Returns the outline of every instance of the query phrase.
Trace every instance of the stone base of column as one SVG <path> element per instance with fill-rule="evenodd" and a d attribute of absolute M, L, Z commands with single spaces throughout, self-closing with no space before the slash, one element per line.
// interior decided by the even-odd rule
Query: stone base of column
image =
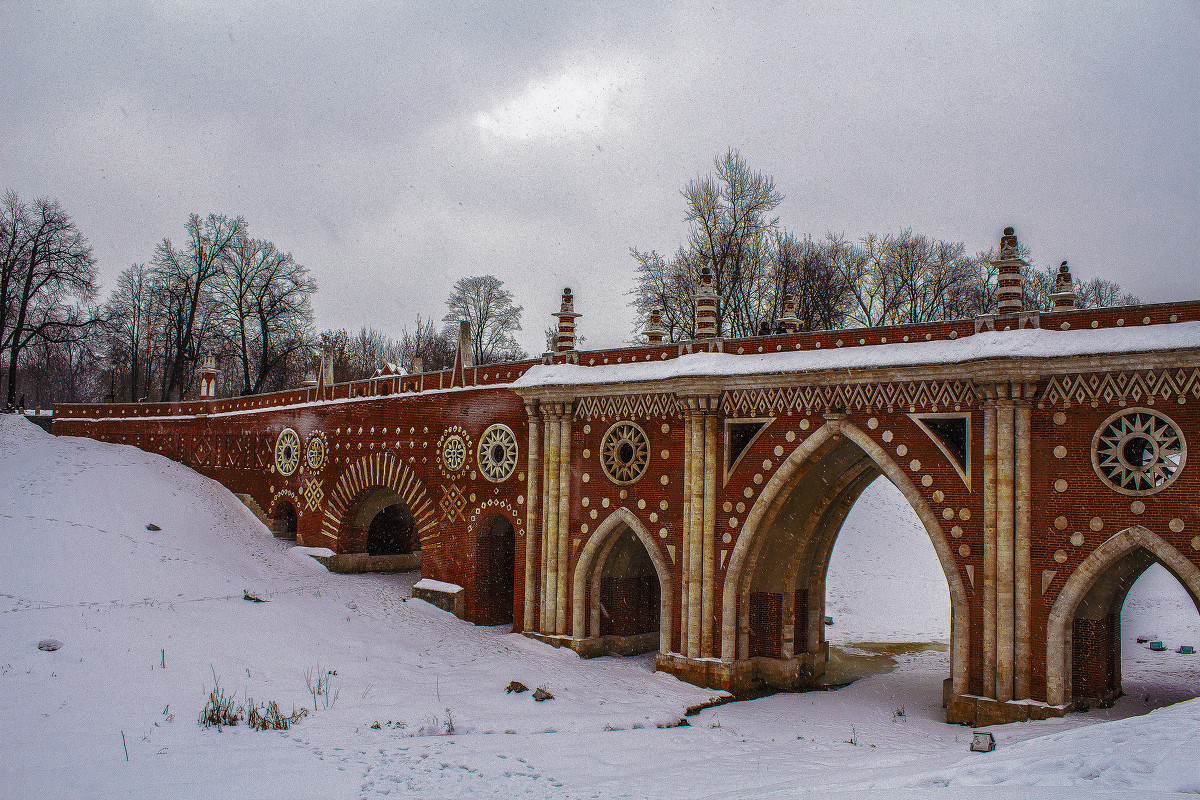
<path fill-rule="evenodd" d="M 544 634 L 532 631 L 520 631 L 527 637 L 557 647 L 566 647 L 575 651 L 583 658 L 591 658 L 601 656 L 631 656 L 654 651 L 659 648 L 659 635 L 657 631 L 627 636 L 610 635 L 588 638 L 578 638 L 562 635 Z"/>
<path fill-rule="evenodd" d="M 956 695 L 946 692 L 945 705 L 947 709 L 946 719 L 948 723 L 979 727 L 1025 721 L 1047 719 L 1061 717 L 1070 710 L 1067 706 L 1051 706 L 1035 701 L 999 701 L 994 699 L 972 695 Z"/>
<path fill-rule="evenodd" d="M 674 675 L 683 681 L 708 688 L 722 689 L 738 694 L 760 690 L 764 688 L 790 690 L 813 687 L 819 684 L 828 659 L 827 646 L 817 653 L 806 653 L 790 659 L 758 657 L 731 662 L 725 662 L 715 658 L 692 658 L 676 653 L 659 653 L 655 668 Z"/>
<path fill-rule="evenodd" d="M 674 675 L 681 680 L 702 687 L 726 690 L 735 693 L 753 688 L 753 666 L 750 661 L 724 662 L 715 658 L 693 658 L 674 652 L 663 653 L 659 652 L 656 661 L 656 669 Z"/>

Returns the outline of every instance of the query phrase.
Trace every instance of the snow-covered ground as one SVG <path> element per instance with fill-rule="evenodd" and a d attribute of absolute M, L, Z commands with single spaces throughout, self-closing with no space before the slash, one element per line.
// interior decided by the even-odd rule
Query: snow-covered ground
<path fill-rule="evenodd" d="M 178 464 L 133 448 L 47 435 L 21 418 L 0 415 L 0 798 L 143 798 L 784 797 L 817 794 L 836 797 L 1148 797 L 1200 791 L 1200 700 L 1146 711 L 1200 693 L 1200 657 L 1150 652 L 1133 641 L 1140 634 L 1200 645 L 1200 615 L 1166 571 L 1150 570 L 1132 591 L 1124 612 L 1126 696 L 1109 710 L 993 729 L 999 744 L 994 754 L 968 753 L 970 730 L 942 722 L 941 683 L 948 670 L 945 646 L 897 647 L 896 667 L 834 692 L 778 695 L 707 709 L 676 728 L 686 709 L 715 695 L 653 671 L 652 657 L 582 659 L 497 628 L 476 628 L 410 597 L 415 575 L 337 575 L 270 535 L 226 489 Z M 932 548 L 898 492 L 880 480 L 860 499 L 835 550 L 828 583 L 831 640 L 854 654 L 853 642 L 946 642 L 949 602 Z M 201 728 L 196 721 L 216 678 L 225 691 L 310 712 L 289 731 Z M 556 698 L 542 703 L 503 690 L 511 680 L 547 688 Z M 330 681 L 331 695 L 314 698 L 306 685 L 321 675 Z M 53 653 L 37 649 L 48 638 L 62 643 Z M 248 602 L 245 591 L 269 602 Z"/>

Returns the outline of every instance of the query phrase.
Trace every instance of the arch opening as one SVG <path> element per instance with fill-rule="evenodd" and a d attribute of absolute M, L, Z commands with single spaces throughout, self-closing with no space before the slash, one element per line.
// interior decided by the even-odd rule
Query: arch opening
<path fill-rule="evenodd" d="M 287 500 L 277 503 L 271 525 L 272 533 L 277 537 L 286 539 L 295 540 L 297 536 L 298 514 L 293 504 Z"/>
<path fill-rule="evenodd" d="M 360 492 L 350 505 L 350 510 L 343 518 L 338 531 L 338 553 L 364 553 L 369 556 L 401 555 L 417 552 L 420 548 L 414 516 L 408 505 L 396 491 L 387 487 L 375 486 Z"/>
<path fill-rule="evenodd" d="M 723 601 L 722 660 L 748 663 L 750 684 L 763 683 L 779 686 L 803 686 L 821 683 L 831 659 L 826 634 L 826 583 L 835 543 L 852 508 L 867 488 L 883 475 L 902 494 L 908 512 L 915 514 L 934 551 L 949 592 L 951 639 L 950 692 L 966 694 L 967 628 L 967 607 L 966 594 L 956 561 L 935 514 L 908 476 L 865 434 L 843 420 L 835 420 L 816 430 L 783 464 L 752 509 L 732 558 Z"/>
<path fill-rule="evenodd" d="M 630 656 L 654 651 L 665 652 L 671 640 L 671 589 L 669 567 L 659 547 L 634 514 L 625 508 L 617 508 L 597 529 L 582 551 L 574 572 L 573 589 L 572 646 L 585 657 L 600 655 Z"/>
<path fill-rule="evenodd" d="M 619 652 L 640 653 L 658 649 L 660 588 L 657 574 L 648 552 L 631 530 L 627 529 L 615 538 L 602 564 L 598 566 L 599 582 L 599 596 L 596 600 L 599 619 L 598 634 L 602 640 L 612 641 Z"/>
<path fill-rule="evenodd" d="M 404 502 L 397 502 L 387 506 L 374 515 L 368 527 L 366 549 L 367 555 L 398 555 L 411 553 L 420 548 L 414 537 L 415 527 L 415 518 Z"/>
<path fill-rule="evenodd" d="M 871 481 L 856 499 L 834 541 L 832 551 L 824 565 L 824 613 L 828 621 L 823 627 L 830 648 L 826 671 L 819 681 L 826 685 L 839 685 L 870 675 L 893 670 L 904 656 L 903 667 L 913 688 L 924 695 L 932 707 L 941 705 L 943 685 L 936 675 L 947 670 L 951 604 L 948 585 L 920 519 L 890 481 L 881 476 Z"/>
<path fill-rule="evenodd" d="M 1156 561 L 1134 582 L 1126 596 L 1119 619 L 1121 648 L 1119 666 L 1122 691 L 1147 708 L 1152 709 L 1200 697 L 1200 655 L 1190 655 L 1179 651 L 1188 646 L 1200 653 L 1200 611 L 1186 587 L 1167 569 Z M 1153 641 L 1161 643 L 1163 649 L 1151 649 Z"/>
<path fill-rule="evenodd" d="M 512 624 L 514 617 L 515 530 L 510 520 L 503 515 L 497 514 L 485 520 L 476 547 L 475 598 L 475 623 L 481 625 L 497 625 Z"/>
<path fill-rule="evenodd" d="M 1124 692 L 1123 677 L 1127 653 L 1136 662 L 1155 664 L 1141 650 L 1148 650 L 1152 635 L 1165 636 L 1163 618 L 1136 619 L 1135 628 L 1147 627 L 1145 642 L 1137 642 L 1138 630 L 1125 631 L 1127 601 L 1136 583 L 1148 573 L 1164 579 L 1160 566 L 1184 589 L 1196 611 L 1200 612 L 1200 571 L 1165 541 L 1144 527 L 1136 526 L 1115 534 L 1089 555 L 1070 576 L 1051 610 L 1047 631 L 1047 702 L 1077 710 L 1109 706 Z M 1194 617 L 1182 619 L 1176 612 L 1173 627 L 1188 628 Z M 1200 681 L 1193 680 L 1193 696 L 1200 695 Z M 1194 669 L 1194 679 L 1200 679 L 1200 669 Z M 1139 692 L 1149 688 L 1139 682 Z M 1136 606 L 1127 610 L 1136 615 Z M 1145 676 L 1154 685 L 1153 675 Z"/>

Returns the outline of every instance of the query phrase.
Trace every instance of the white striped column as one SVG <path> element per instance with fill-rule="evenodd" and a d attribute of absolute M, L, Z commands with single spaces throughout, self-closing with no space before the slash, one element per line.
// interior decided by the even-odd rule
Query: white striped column
<path fill-rule="evenodd" d="M 527 480 L 525 522 L 525 564 L 523 630 L 535 630 L 535 597 L 540 578 L 537 567 L 538 554 L 541 550 L 539 537 L 543 527 L 538 516 L 540 487 L 539 483 L 540 433 L 541 422 L 538 401 L 530 400 L 525 403 L 528 423 Z"/>

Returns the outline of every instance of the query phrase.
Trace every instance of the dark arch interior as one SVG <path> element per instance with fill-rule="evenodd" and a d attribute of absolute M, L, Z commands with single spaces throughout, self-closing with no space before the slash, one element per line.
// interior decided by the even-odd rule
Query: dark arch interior
<path fill-rule="evenodd" d="M 368 555 L 390 555 L 407 554 L 419 549 L 419 544 L 414 540 L 415 522 L 413 515 L 404 502 L 396 502 L 380 510 L 372 519 L 368 528 L 366 548 Z"/>
<path fill-rule="evenodd" d="M 476 623 L 482 625 L 494 625 L 511 624 L 513 619 L 515 552 L 515 533 L 511 522 L 502 515 L 496 515 L 485 521 L 485 528 L 479 540 L 476 555 Z"/>
<path fill-rule="evenodd" d="M 624 655 L 659 649 L 658 634 L 660 626 L 660 604 L 661 588 L 654 564 L 641 540 L 628 527 L 615 541 L 600 567 L 599 618 L 599 633 L 601 637 L 616 637 L 619 641 L 611 642 L 609 648 Z"/>
<path fill-rule="evenodd" d="M 298 516 L 295 508 L 290 502 L 282 501 L 277 506 L 272 520 L 271 529 L 274 535 L 281 538 L 295 539 L 297 534 L 297 528 Z"/>

